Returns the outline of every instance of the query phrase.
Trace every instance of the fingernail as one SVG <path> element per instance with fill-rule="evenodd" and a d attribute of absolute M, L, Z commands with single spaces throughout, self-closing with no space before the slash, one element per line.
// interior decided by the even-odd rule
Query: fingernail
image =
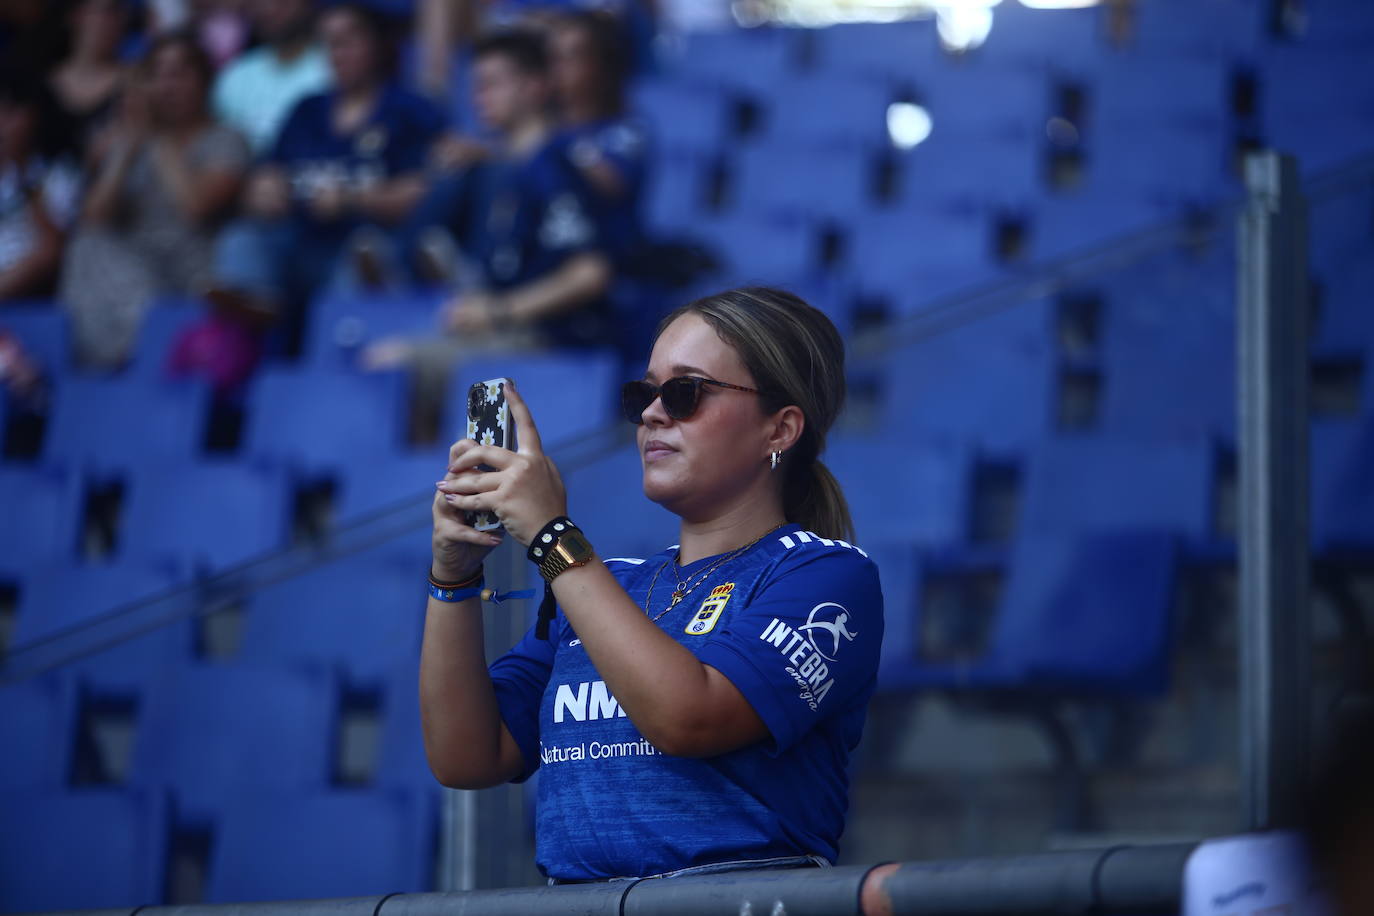
<path fill-rule="evenodd" d="M 458 497 L 454 494 L 450 494 L 446 493 L 444 497 L 446 501 L 451 503 Z"/>
<path fill-rule="evenodd" d="M 488 538 L 488 543 L 493 546 L 497 546 L 501 543 L 501 539 L 497 537 L 492 536 Z"/>

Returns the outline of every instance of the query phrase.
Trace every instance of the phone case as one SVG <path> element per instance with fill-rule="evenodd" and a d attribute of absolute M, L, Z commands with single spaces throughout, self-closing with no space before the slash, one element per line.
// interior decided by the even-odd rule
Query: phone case
<path fill-rule="evenodd" d="M 468 421 L 467 436 L 483 445 L 492 445 L 502 448 L 514 448 L 514 435 L 511 429 L 509 408 L 505 392 L 506 378 L 499 378 L 473 384 L 468 393 Z M 488 531 L 502 527 L 493 512 L 469 512 L 470 521 L 475 530 Z M 481 470 L 490 471 L 491 467 L 482 465 Z"/>

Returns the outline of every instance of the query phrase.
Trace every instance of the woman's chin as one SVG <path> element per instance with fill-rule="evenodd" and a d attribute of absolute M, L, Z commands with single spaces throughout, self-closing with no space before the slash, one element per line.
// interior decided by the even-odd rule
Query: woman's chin
<path fill-rule="evenodd" d="M 685 489 L 681 482 L 664 475 L 656 473 L 652 467 L 645 470 L 642 483 L 644 495 L 651 501 L 672 512 L 673 507 L 682 497 Z"/>

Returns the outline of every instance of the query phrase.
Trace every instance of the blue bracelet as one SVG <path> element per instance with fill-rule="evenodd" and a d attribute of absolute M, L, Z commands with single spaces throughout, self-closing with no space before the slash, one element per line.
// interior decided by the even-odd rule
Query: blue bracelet
<path fill-rule="evenodd" d="M 480 596 L 484 590 L 484 580 L 479 580 L 475 586 L 459 589 L 443 588 L 429 582 L 429 590 L 431 597 L 443 602 L 454 603 L 460 602 L 471 598 Z"/>

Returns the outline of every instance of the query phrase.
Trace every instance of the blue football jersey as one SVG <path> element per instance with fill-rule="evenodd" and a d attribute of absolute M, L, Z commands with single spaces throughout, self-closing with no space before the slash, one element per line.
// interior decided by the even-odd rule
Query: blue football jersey
<path fill-rule="evenodd" d="M 834 861 L 847 807 L 849 754 L 858 743 L 875 682 L 883 627 L 882 596 L 876 567 L 862 550 L 788 525 L 716 568 L 675 607 L 669 607 L 677 580 L 691 581 L 720 557 L 709 557 L 679 570 L 672 566 L 676 547 L 644 560 L 614 559 L 605 562 L 632 598 L 644 608 L 655 572 L 660 573 L 647 612 L 663 630 L 739 688 L 768 728 L 769 739 L 714 758 L 690 759 L 664 755 L 643 738 L 604 683 L 560 609 L 546 641 L 529 634 L 490 668 L 503 718 L 525 757 L 524 780 L 539 769 L 536 822 L 538 867 L 548 876 L 571 879 L 646 875 L 715 862 L 810 854 Z"/>

